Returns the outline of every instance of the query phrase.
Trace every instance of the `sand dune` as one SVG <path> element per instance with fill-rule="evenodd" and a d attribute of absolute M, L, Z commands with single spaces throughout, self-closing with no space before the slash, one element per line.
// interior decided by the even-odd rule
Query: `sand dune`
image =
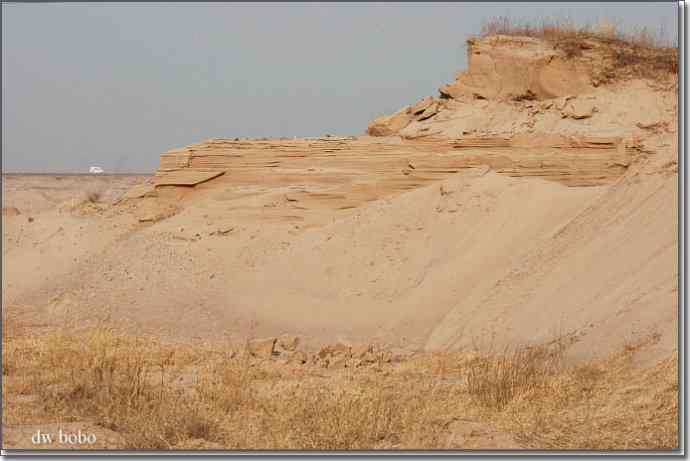
<path fill-rule="evenodd" d="M 660 336 L 659 351 L 668 352 L 675 342 L 677 222 L 674 104 L 671 92 L 633 79 L 606 86 L 578 83 L 592 78 L 582 60 L 574 62 L 579 76 L 574 87 L 559 87 L 557 77 L 568 71 L 538 39 L 502 38 L 471 42 L 469 71 L 441 90 L 446 99 L 427 98 L 399 113 L 409 119 L 399 133 L 387 127 L 384 134 L 404 136 L 283 140 L 210 140 L 163 154 L 158 174 L 131 189 L 131 179 L 111 180 L 92 201 L 75 178 L 65 187 L 75 194 L 54 197 L 31 209 L 33 223 L 25 215 L 4 217 L 4 301 L 43 323 L 59 322 L 69 315 L 86 321 L 106 317 L 130 321 L 142 330 L 173 336 L 208 337 L 299 333 L 316 343 L 338 338 L 349 341 L 376 340 L 401 347 L 439 349 L 468 347 L 478 338 L 491 338 L 497 345 L 542 340 L 561 333 L 579 337 L 578 354 L 609 352 L 641 335 Z M 36 181 L 14 190 L 5 178 L 5 205 L 27 212 L 27 193 L 42 194 Z M 535 123 L 504 125 L 500 113 L 505 108 Z M 450 120 L 486 123 L 466 134 Z M 638 98 L 655 101 L 655 110 L 633 111 Z M 532 77 L 511 74 L 515 58 L 521 61 Z M 373 133 L 388 122 L 377 119 L 369 128 Z M 626 113 L 611 123 L 610 110 Z M 491 59 L 497 63 L 487 75 L 485 69 Z M 560 121 L 546 123 L 554 110 Z"/>

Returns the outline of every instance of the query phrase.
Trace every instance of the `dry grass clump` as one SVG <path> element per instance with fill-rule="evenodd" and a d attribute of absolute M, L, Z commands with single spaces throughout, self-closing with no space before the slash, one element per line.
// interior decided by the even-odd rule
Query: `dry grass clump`
<path fill-rule="evenodd" d="M 484 355 L 469 363 L 467 370 L 467 383 L 470 396 L 485 407 L 501 410 L 514 399 L 526 393 L 539 393 L 545 390 L 551 378 L 561 372 L 563 354 L 565 347 L 563 341 L 558 341 L 552 344 L 506 348 L 499 354 L 492 353 Z"/>
<path fill-rule="evenodd" d="M 453 437 L 457 421 L 471 420 L 483 427 L 497 428 L 526 448 L 670 448 L 677 445 L 677 357 L 672 357 L 652 369 L 641 371 L 632 367 L 630 350 L 604 361 L 569 367 L 563 362 L 564 341 L 537 346 L 510 348 L 498 353 L 471 354 L 450 352 L 417 354 L 400 363 L 375 363 L 365 367 L 333 370 L 316 365 L 294 365 L 270 359 L 258 360 L 233 344 L 169 344 L 154 338 L 131 336 L 116 328 L 100 326 L 83 330 L 65 329 L 34 335 L 10 333 L 14 330 L 5 328 L 3 363 L 5 424 L 87 421 L 118 433 L 123 441 L 115 448 L 160 449 L 200 448 L 231 449 L 391 449 L 463 448 L 465 439 Z"/>
<path fill-rule="evenodd" d="M 400 446 L 414 442 L 416 448 L 440 446 L 442 432 L 434 431 L 436 415 L 443 410 L 451 393 L 434 390 L 435 383 L 417 377 L 402 383 L 400 377 L 386 378 L 381 370 L 354 376 L 335 376 L 325 381 L 307 374 L 296 381 L 292 371 L 276 369 L 272 363 L 257 362 L 244 352 L 212 350 L 197 346 L 164 344 L 151 338 L 131 337 L 113 328 L 100 327 L 85 331 L 57 331 L 17 344 L 10 362 L 20 356 L 21 366 L 7 369 L 14 379 L 8 390 L 15 395 L 36 395 L 46 420 L 88 420 L 122 435 L 124 448 L 165 449 L 185 447 L 202 440 L 202 447 L 245 449 L 350 449 Z M 21 410 L 7 414 L 15 423 L 24 419 Z"/>
<path fill-rule="evenodd" d="M 595 48 L 603 51 L 607 59 L 600 75 L 596 77 L 597 82 L 606 83 L 626 77 L 653 78 L 666 74 L 676 75 L 678 71 L 678 48 L 666 38 L 663 28 L 656 34 L 644 27 L 625 34 L 612 25 L 606 24 L 577 26 L 567 21 L 544 21 L 539 24 L 516 23 L 505 16 L 488 20 L 482 27 L 481 36 L 501 35 L 534 37 L 551 42 L 554 48 L 562 50 L 568 58 L 582 57 L 585 51 Z"/>
<path fill-rule="evenodd" d="M 95 190 L 91 190 L 87 192 L 87 201 L 91 203 L 97 203 L 101 200 L 102 196 L 102 195 L 101 191 Z"/>
<path fill-rule="evenodd" d="M 437 414 L 443 410 L 442 401 L 453 396 L 448 390 L 436 389 L 434 384 L 418 377 L 412 379 L 406 389 L 398 376 L 372 376 L 354 380 L 347 385 L 338 382 L 328 386 L 312 384 L 291 386 L 281 397 L 289 404 L 272 407 L 282 415 L 280 427 L 286 430 L 274 440 L 274 447 L 313 449 L 429 448 L 444 446 L 444 432 L 438 427 Z"/>
<path fill-rule="evenodd" d="M 678 447 L 678 418 L 677 353 L 648 370 L 635 369 L 630 363 L 631 355 L 622 354 L 604 362 L 573 367 L 550 379 L 543 389 L 526 393 L 511 403 L 505 412 L 515 439 L 526 448 L 597 449 L 670 449 Z"/>
<path fill-rule="evenodd" d="M 642 47 L 634 46 L 621 47 L 613 51 L 613 70 L 620 69 L 627 69 L 632 74 L 638 77 L 651 78 L 664 73 L 669 74 L 677 74 L 678 70 L 678 57 L 676 48 L 664 48 Z"/>
<path fill-rule="evenodd" d="M 22 335 L 21 326 L 17 320 L 9 315 L 6 308 L 2 316 L 3 327 L 2 350 L 2 375 L 5 376 L 15 372 L 18 367 L 17 343 Z"/>
<path fill-rule="evenodd" d="M 654 335 L 602 361 L 566 366 L 563 357 L 567 349 L 566 344 L 562 339 L 547 344 L 507 348 L 503 352 L 484 354 L 468 364 L 468 392 L 474 401 L 487 410 L 486 417 L 511 434 L 520 445 L 526 448 L 551 449 L 670 449 L 678 446 L 678 361 L 677 352 L 648 370 L 637 369 L 632 362 L 635 351 L 659 338 Z"/>
<path fill-rule="evenodd" d="M 165 374 L 176 349 L 149 338 L 130 337 L 112 328 L 99 327 L 83 332 L 56 331 L 34 340 L 33 348 L 35 355 L 30 358 L 25 356 L 23 360 L 31 360 L 33 371 L 29 376 L 31 385 L 26 391 L 36 394 L 46 413 L 63 420 L 78 415 L 92 418 L 97 424 L 122 434 L 126 443 L 125 448 L 145 448 L 166 449 L 187 438 L 202 437 L 212 441 L 216 437 L 214 425 L 201 413 L 195 402 L 178 390 L 167 388 Z"/>
<path fill-rule="evenodd" d="M 481 36 L 501 35 L 533 37 L 553 41 L 558 41 L 568 39 L 598 39 L 611 43 L 624 42 L 641 47 L 652 48 L 669 48 L 673 47 L 666 37 L 663 28 L 656 34 L 645 27 L 640 28 L 628 33 L 624 33 L 611 24 L 603 23 L 593 26 L 589 24 L 578 26 L 567 20 L 545 20 L 537 24 L 516 22 L 505 16 L 501 16 L 489 20 L 484 23 L 481 30 Z"/>
<path fill-rule="evenodd" d="M 481 37 L 496 35 L 523 36 L 554 40 L 558 39 L 578 37 L 581 33 L 581 29 L 571 23 L 564 21 L 544 21 L 540 24 L 518 23 L 505 16 L 499 16 L 484 22 L 481 29 Z"/>

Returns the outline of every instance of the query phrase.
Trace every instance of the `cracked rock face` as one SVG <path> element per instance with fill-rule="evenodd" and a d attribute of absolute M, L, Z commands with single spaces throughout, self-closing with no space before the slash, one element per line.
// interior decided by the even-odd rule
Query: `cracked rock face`
<path fill-rule="evenodd" d="M 389 116 L 383 116 L 376 119 L 369 124 L 367 131 L 369 135 L 376 136 L 391 136 L 396 134 L 407 126 L 411 122 L 412 118 L 410 117 L 409 108 L 407 107 Z"/>
<path fill-rule="evenodd" d="M 561 113 L 563 117 L 567 117 L 578 120 L 592 117 L 594 113 L 598 110 L 592 100 L 582 99 L 578 97 L 567 102 Z"/>
<path fill-rule="evenodd" d="M 629 140 L 636 136 L 667 135 L 676 118 L 676 74 L 670 73 L 652 81 L 629 73 L 601 84 L 600 77 L 610 71 L 611 54 L 620 50 L 610 43 L 587 39 L 566 43 L 556 43 L 534 38 L 497 35 L 468 41 L 468 70 L 456 74 L 456 80 L 440 87 L 440 98 L 426 97 L 392 115 L 378 118 L 369 125 L 368 134 L 375 136 L 398 136 L 405 140 L 459 139 L 468 136 L 493 136 L 510 137 L 527 135 L 540 140 L 553 134 L 567 136 L 618 137 Z"/>
<path fill-rule="evenodd" d="M 446 98 L 470 101 L 474 99 L 507 100 L 520 98 L 530 94 L 530 99 L 542 100 L 572 94 L 580 94 L 591 89 L 590 78 L 586 66 L 573 60 L 565 59 L 560 53 L 542 40 L 524 37 L 493 36 L 484 39 L 468 41 L 468 70 L 458 74 L 455 81 L 440 88 L 441 95 Z"/>
<path fill-rule="evenodd" d="M 431 118 L 437 114 L 439 114 L 438 113 L 440 109 L 440 103 L 438 102 L 434 102 L 428 106 L 424 111 L 417 116 L 417 120 L 420 121 L 426 120 Z"/>
<path fill-rule="evenodd" d="M 409 112 L 413 115 L 420 115 L 426 111 L 435 101 L 433 97 L 429 96 L 419 101 L 411 107 Z"/>
<path fill-rule="evenodd" d="M 422 121 L 430 119 L 439 113 L 442 108 L 442 103 L 434 98 L 429 96 L 422 99 L 410 107 L 406 107 L 395 113 L 389 116 L 383 116 L 376 119 L 368 125 L 367 133 L 372 136 L 393 136 L 397 134 L 415 121 Z"/>

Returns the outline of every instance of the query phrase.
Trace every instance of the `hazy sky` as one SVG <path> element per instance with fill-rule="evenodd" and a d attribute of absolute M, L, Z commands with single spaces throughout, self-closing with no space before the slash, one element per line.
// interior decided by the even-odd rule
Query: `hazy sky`
<path fill-rule="evenodd" d="M 90 165 L 99 165 L 109 172 L 153 172 L 163 151 L 213 137 L 269 137 L 361 134 L 373 117 L 391 112 L 426 95 L 438 95 L 437 88 L 466 66 L 465 38 L 480 31 L 483 21 L 496 16 L 507 16 L 520 21 L 553 18 L 595 23 L 603 17 L 625 29 L 645 26 L 657 32 L 662 25 L 670 39 L 677 34 L 677 6 L 673 3 L 553 3 L 329 3 L 243 4 L 239 3 L 77 4 L 2 4 L 2 158 L 4 171 L 85 172 Z"/>

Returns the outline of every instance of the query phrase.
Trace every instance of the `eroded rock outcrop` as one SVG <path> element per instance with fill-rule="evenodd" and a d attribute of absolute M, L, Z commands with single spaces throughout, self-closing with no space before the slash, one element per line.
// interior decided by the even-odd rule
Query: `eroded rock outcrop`
<path fill-rule="evenodd" d="M 400 140 L 372 137 L 355 139 L 335 138 L 259 141 L 210 140 L 161 155 L 161 167 L 155 179 L 157 186 L 169 186 L 172 178 L 185 178 L 196 172 L 227 171 L 211 182 L 282 187 L 292 185 L 300 189 L 281 194 L 283 208 L 292 215 L 315 206 L 339 209 L 353 208 L 367 202 L 422 186 L 465 169 L 488 167 L 500 174 L 517 177 L 536 176 L 570 186 L 584 186 L 608 184 L 620 177 L 631 163 L 640 156 L 639 144 L 618 136 L 538 135 L 524 133 L 515 135 L 487 135 L 467 134 L 451 139 L 420 139 Z M 586 108 L 566 104 L 551 109 L 556 120 L 570 120 L 587 114 Z M 310 165 L 328 163 L 329 169 L 323 172 L 309 171 Z M 563 118 L 562 111 L 572 111 L 571 118 Z"/>
<path fill-rule="evenodd" d="M 672 126 L 676 116 L 676 74 L 673 70 L 673 50 L 646 48 L 627 42 L 590 37 L 565 38 L 548 40 L 530 37 L 496 35 L 468 40 L 468 69 L 457 74 L 455 81 L 439 87 L 440 98 L 427 97 L 387 117 L 380 117 L 369 126 L 368 134 L 375 136 L 399 136 L 405 139 L 460 139 L 468 136 L 509 137 L 525 134 L 535 137 L 544 137 L 554 133 L 566 136 L 618 137 L 629 140 L 648 137 L 652 131 L 669 143 L 675 131 Z M 639 67 L 643 60 L 650 64 L 646 67 Z M 649 76 L 657 68 L 654 78 Z"/>
<path fill-rule="evenodd" d="M 591 88 L 590 76 L 586 64 L 566 57 L 563 51 L 553 47 L 543 40 L 529 37 L 510 37 L 497 35 L 484 39 L 468 39 L 468 70 L 457 75 L 455 82 L 442 86 L 439 91 L 444 98 L 468 101 L 475 99 L 499 100 L 522 99 L 547 99 L 572 94 L 582 94 Z"/>
<path fill-rule="evenodd" d="M 389 136 L 396 135 L 407 126 L 414 121 L 420 121 L 427 120 L 433 117 L 444 107 L 443 102 L 432 97 L 426 97 L 413 105 L 404 108 L 389 116 L 382 116 L 377 118 L 368 125 L 367 133 L 372 136 Z"/>
<path fill-rule="evenodd" d="M 156 189 L 165 186 L 194 187 L 207 181 L 249 184 L 301 185 L 280 197 L 292 215 L 311 206 L 348 209 L 390 194 L 409 190 L 467 168 L 488 167 L 498 173 L 513 176 L 534 176 L 572 186 L 608 185 L 619 177 L 638 159 L 644 159 L 650 170 L 664 168 L 675 156 L 677 105 L 673 75 L 667 75 L 666 83 L 641 77 L 639 69 L 621 68 L 625 77 L 615 81 L 602 80 L 616 56 L 624 56 L 624 44 L 578 38 L 570 41 L 498 35 L 468 40 L 468 70 L 459 74 L 454 82 L 440 88 L 441 98 L 427 96 L 391 114 L 374 119 L 366 129 L 370 137 L 241 140 L 213 139 L 164 153 L 154 183 Z M 328 165 L 327 170 L 311 172 L 316 164 Z M 321 192 L 306 192 L 310 187 Z"/>
<path fill-rule="evenodd" d="M 382 116 L 377 118 L 368 125 L 367 133 L 373 136 L 389 136 L 394 135 L 407 126 L 412 120 L 409 107 L 405 107 L 399 111 L 389 116 Z"/>

